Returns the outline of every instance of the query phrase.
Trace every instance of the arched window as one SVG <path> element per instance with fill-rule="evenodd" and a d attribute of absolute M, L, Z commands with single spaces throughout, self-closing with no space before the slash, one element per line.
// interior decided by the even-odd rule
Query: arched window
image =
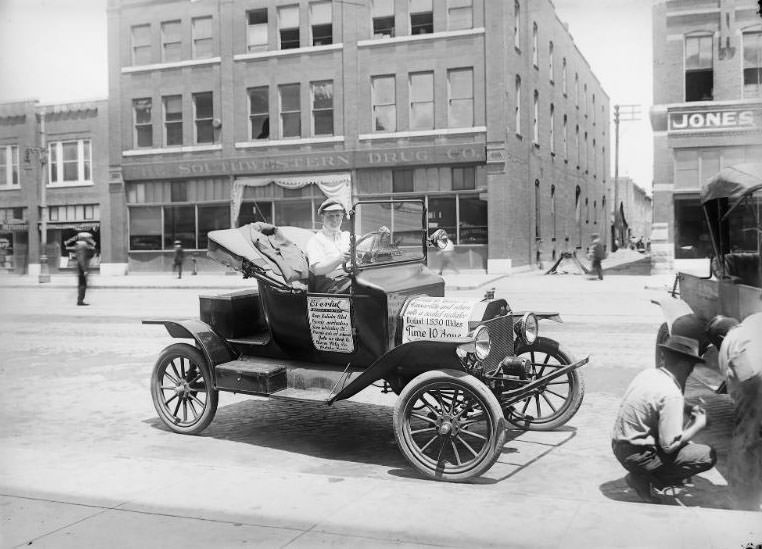
<path fill-rule="evenodd" d="M 549 134 L 550 150 L 551 154 L 555 155 L 555 130 L 554 113 L 555 109 L 553 103 L 550 104 L 549 123 Z"/>
<path fill-rule="evenodd" d="M 581 247 L 582 243 L 581 232 L 581 203 L 580 199 L 581 195 L 581 189 L 578 184 L 575 189 L 575 220 L 577 224 L 578 247 Z"/>
<path fill-rule="evenodd" d="M 557 221 L 556 198 L 556 188 L 554 184 L 550 187 L 550 207 L 552 219 L 552 239 L 555 243 L 557 236 Z M 555 254 L 555 247 L 554 252 Z"/>
<path fill-rule="evenodd" d="M 516 75 L 515 82 L 515 118 L 514 122 L 515 126 L 515 132 L 517 135 L 521 135 L 521 77 L 518 75 Z"/>
<path fill-rule="evenodd" d="M 541 237 L 541 203 L 540 188 L 540 184 L 539 180 L 535 180 L 535 238 L 538 242 Z"/>
<path fill-rule="evenodd" d="M 539 58 L 538 47 L 538 27 L 536 22 L 533 23 L 532 48 L 532 61 L 535 68 L 539 68 L 539 61 L 538 56 Z"/>
<path fill-rule="evenodd" d="M 514 45 L 516 49 L 520 49 L 520 4 L 519 0 L 515 0 L 514 5 Z"/>
<path fill-rule="evenodd" d="M 597 224 L 598 219 L 597 214 L 597 202 L 595 199 L 593 202 L 593 222 L 596 226 Z"/>
<path fill-rule="evenodd" d="M 567 61 L 565 57 L 564 57 L 562 61 L 562 92 L 565 97 L 567 94 Z"/>
<path fill-rule="evenodd" d="M 549 78 L 550 82 L 554 82 L 554 63 L 553 59 L 554 51 L 554 44 L 550 40 L 548 49 L 549 51 L 548 70 L 549 68 Z"/>
<path fill-rule="evenodd" d="M 533 96 L 533 142 L 535 145 L 539 145 L 539 92 L 535 89 Z"/>

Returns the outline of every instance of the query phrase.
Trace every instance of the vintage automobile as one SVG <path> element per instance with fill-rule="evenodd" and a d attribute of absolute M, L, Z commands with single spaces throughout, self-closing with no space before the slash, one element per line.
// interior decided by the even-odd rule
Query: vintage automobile
<path fill-rule="evenodd" d="M 705 277 L 684 273 L 678 273 L 669 296 L 655 301 L 663 309 L 665 321 L 658 329 L 656 344 L 664 342 L 668 336 L 673 320 L 685 314 L 694 313 L 708 322 L 717 315 L 729 316 L 741 320 L 753 313 L 762 311 L 762 265 L 759 260 L 762 249 L 762 164 L 748 163 L 725 168 L 703 185 L 700 198 L 707 228 L 713 247 L 713 256 Z M 662 363 L 660 349 L 656 346 L 656 364 Z"/>
<path fill-rule="evenodd" d="M 343 266 L 351 282 L 346 294 L 311 293 L 302 266 L 289 264 L 288 257 L 300 259 L 312 230 L 256 224 L 209 232 L 208 256 L 257 280 L 256 289 L 200 298 L 200 320 L 144 320 L 148 324 L 163 324 L 172 337 L 189 339 L 193 343 L 175 343 L 162 350 L 151 376 L 151 395 L 161 421 L 174 432 L 197 435 L 212 422 L 218 403 L 218 390 L 283 399 L 332 403 L 349 398 L 374 383 L 398 395 L 393 413 L 393 426 L 397 444 L 410 464 L 425 477 L 446 481 L 463 481 L 486 472 L 500 456 L 509 424 L 519 429 L 552 430 L 566 423 L 579 410 L 585 390 L 579 370 L 589 359 L 575 360 L 557 341 L 537 335 L 539 319 L 561 320 L 557 314 L 513 311 L 506 300 L 487 295 L 482 301 L 444 297 L 444 280 L 426 267 L 427 245 L 440 245 L 442 240 L 427 238 L 427 213 L 421 200 L 356 202 L 351 212 L 351 260 Z"/>

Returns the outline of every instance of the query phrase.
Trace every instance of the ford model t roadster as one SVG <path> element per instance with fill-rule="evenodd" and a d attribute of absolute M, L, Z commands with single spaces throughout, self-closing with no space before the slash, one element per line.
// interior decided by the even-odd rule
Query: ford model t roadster
<path fill-rule="evenodd" d="M 427 244 L 439 245 L 441 241 L 426 237 L 426 211 L 421 201 L 357 202 L 351 212 L 351 259 L 343 266 L 350 283 L 345 293 L 313 293 L 303 270 L 290 259 L 301 257 L 312 230 L 257 224 L 209 233 L 209 256 L 256 279 L 256 289 L 200 298 L 200 320 L 151 320 L 144 323 L 163 324 L 172 337 L 192 340 L 193 344 L 177 343 L 164 348 L 154 367 L 151 380 L 153 403 L 164 425 L 177 433 L 198 434 L 211 423 L 217 408 L 219 390 L 284 399 L 331 403 L 346 399 L 375 383 L 399 395 L 393 413 L 394 431 L 399 448 L 412 466 L 425 476 L 443 481 L 461 481 L 484 473 L 495 463 L 502 449 L 508 424 L 520 429 L 550 430 L 565 424 L 579 409 L 585 389 L 578 368 L 588 360 L 575 361 L 556 341 L 538 336 L 538 319 L 559 319 L 556 313 L 514 312 L 504 299 L 465 300 L 444 297 L 444 280 L 426 267 Z"/>

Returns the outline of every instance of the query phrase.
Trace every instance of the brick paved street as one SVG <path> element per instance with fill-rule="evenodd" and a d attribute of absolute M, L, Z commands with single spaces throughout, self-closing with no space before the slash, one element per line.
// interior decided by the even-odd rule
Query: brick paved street
<path fill-rule="evenodd" d="M 498 296 L 507 296 L 514 309 L 558 310 L 565 323 L 542 322 L 542 333 L 558 339 L 578 357 L 591 354 L 591 364 L 584 369 L 587 391 L 581 410 L 563 430 L 547 433 L 510 431 L 501 459 L 485 476 L 470 485 L 445 485 L 418 479 L 396 447 L 391 422 L 393 397 L 372 388 L 332 407 L 222 394 L 217 418 L 199 438 L 168 433 L 157 420 L 149 394 L 149 372 L 160 349 L 172 341 L 161 327 L 140 325 L 139 317 L 196 317 L 198 294 L 209 290 L 173 289 L 92 289 L 89 308 L 74 307 L 71 288 L 0 288 L 5 313 L 0 321 L 4 398 L 0 400 L 0 506 L 2 548 L 34 542 L 34 546 L 95 546 L 110 527 L 121 534 L 124 548 L 150 544 L 152 534 L 172 541 L 179 527 L 199 543 L 213 535 L 222 546 L 253 539 L 266 546 L 330 545 L 361 546 L 411 545 L 466 546 L 502 545 L 508 531 L 512 545 L 607 546 L 615 532 L 618 546 L 661 546 L 665 539 L 698 547 L 728 547 L 762 539 L 762 528 L 754 514 L 729 511 L 723 471 L 729 421 L 728 402 L 697 385 L 689 392 L 709 399 L 711 426 L 704 438 L 720 446 L 721 466 L 698 479 L 695 494 L 684 502 L 689 508 L 660 508 L 635 502 L 608 447 L 609 428 L 623 389 L 635 373 L 652 365 L 654 336 L 661 321 L 660 311 L 648 299 L 664 290 L 645 288 L 649 277 L 611 276 L 600 282 L 573 275 L 545 276 L 529 274 L 494 281 Z M 198 518 L 208 522 L 209 531 L 196 537 Z M 483 288 L 450 293 L 481 297 Z"/>

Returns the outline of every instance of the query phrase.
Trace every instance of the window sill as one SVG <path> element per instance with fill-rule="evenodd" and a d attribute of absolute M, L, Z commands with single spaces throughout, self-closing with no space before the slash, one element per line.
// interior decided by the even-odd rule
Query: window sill
<path fill-rule="evenodd" d="M 0 191 L 9 191 L 20 190 L 22 186 L 18 185 L 0 185 Z"/>
<path fill-rule="evenodd" d="M 326 143 L 344 142 L 344 136 L 324 136 L 322 137 L 297 138 L 274 140 L 259 140 L 240 142 L 236 142 L 234 146 L 238 149 L 253 148 L 259 148 L 277 146 L 287 146 Z"/>
<path fill-rule="evenodd" d="M 468 36 L 485 35 L 485 30 L 483 26 L 478 28 L 450 31 L 437 32 L 428 34 L 411 35 L 388 38 L 360 40 L 357 43 L 358 48 L 391 45 L 403 43 L 442 39 Z"/>
<path fill-rule="evenodd" d="M 176 62 L 151 64 L 147 65 L 130 66 L 121 68 L 121 73 L 123 74 L 170 69 L 213 64 L 217 64 L 221 63 L 221 57 L 209 57 L 211 58 L 194 59 Z"/>
<path fill-rule="evenodd" d="M 242 61 L 260 59 L 265 59 L 274 57 L 306 54 L 319 53 L 339 50 L 343 49 L 343 43 L 337 43 L 323 46 L 312 46 L 282 50 L 271 50 L 264 52 L 247 53 L 243 54 L 237 54 L 233 56 L 234 61 Z"/>
<path fill-rule="evenodd" d="M 122 157 L 142 156 L 161 154 L 172 154 L 192 152 L 197 152 L 221 150 L 222 148 L 222 144 L 215 144 L 211 145 L 206 145 L 184 146 L 161 148 L 132 149 L 122 151 Z"/>
<path fill-rule="evenodd" d="M 396 139 L 400 138 L 421 137 L 451 135 L 458 135 L 480 133 L 486 133 L 487 130 L 485 126 L 477 126 L 479 127 L 455 128 L 414 131 L 382 132 L 366 134 L 359 134 L 358 140 Z"/>
<path fill-rule="evenodd" d="M 50 189 L 55 188 L 83 187 L 87 187 L 95 185 L 93 181 L 81 181 L 76 182 L 50 183 L 46 183 L 46 188 Z"/>

